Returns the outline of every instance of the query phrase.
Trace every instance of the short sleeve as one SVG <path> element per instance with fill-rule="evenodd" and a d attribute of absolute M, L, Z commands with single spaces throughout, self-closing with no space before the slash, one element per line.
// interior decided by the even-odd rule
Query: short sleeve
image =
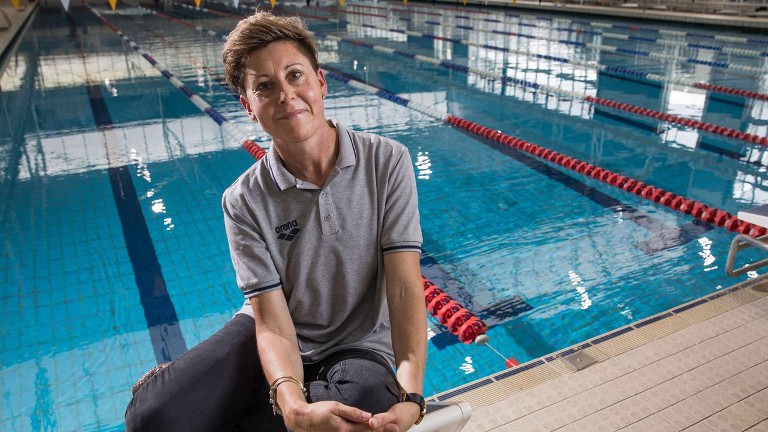
<path fill-rule="evenodd" d="M 415 175 L 408 149 L 400 144 L 396 148 L 399 152 L 399 156 L 395 153 L 395 161 L 387 180 L 381 240 L 382 253 L 386 254 L 395 252 L 408 251 L 421 252 L 422 239 Z"/>
<path fill-rule="evenodd" d="M 232 261 L 236 274 L 237 285 L 242 291 L 244 296 L 248 298 L 277 289 L 281 288 L 280 278 L 264 241 L 263 233 L 259 227 L 254 213 L 242 195 L 235 192 L 234 185 L 223 194 L 222 203 L 226 233 Z"/>

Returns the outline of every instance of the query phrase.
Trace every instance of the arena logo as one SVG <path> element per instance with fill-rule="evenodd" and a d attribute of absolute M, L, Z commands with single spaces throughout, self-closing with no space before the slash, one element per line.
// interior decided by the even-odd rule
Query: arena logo
<path fill-rule="evenodd" d="M 279 239 L 291 242 L 301 230 L 298 226 L 298 221 L 294 220 L 287 223 L 281 225 L 275 228 L 275 232 L 278 233 L 278 239 Z"/>

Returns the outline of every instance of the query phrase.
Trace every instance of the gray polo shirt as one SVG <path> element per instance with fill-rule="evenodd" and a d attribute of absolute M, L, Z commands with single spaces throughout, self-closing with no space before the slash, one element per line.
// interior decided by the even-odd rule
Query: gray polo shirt
<path fill-rule="evenodd" d="M 337 123 L 339 150 L 337 162 L 324 187 L 302 181 L 288 172 L 274 149 L 246 171 L 223 194 L 223 205 L 225 224 L 238 285 L 247 298 L 282 288 L 296 329 L 303 362 L 313 362 L 338 349 L 349 347 L 374 349 L 392 360 L 393 356 L 385 291 L 384 254 L 401 251 L 419 251 L 422 243 L 414 171 L 408 151 L 401 143 L 380 136 L 350 131 Z"/>

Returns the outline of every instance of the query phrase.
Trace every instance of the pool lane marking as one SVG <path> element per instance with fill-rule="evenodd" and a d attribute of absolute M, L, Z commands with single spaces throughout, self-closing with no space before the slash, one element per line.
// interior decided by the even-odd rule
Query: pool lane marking
<path fill-rule="evenodd" d="M 124 165 L 117 166 L 117 161 L 123 159 L 124 152 L 118 145 L 121 141 L 112 127 L 113 123 L 101 91 L 99 84 L 87 84 L 87 92 L 97 129 L 102 132 L 109 162 L 108 173 L 128 255 L 133 269 L 136 284 L 139 290 L 141 304 L 143 309 L 156 359 L 158 363 L 171 361 L 187 350 L 175 308 L 169 294 L 149 231 L 128 166 Z"/>
<path fill-rule="evenodd" d="M 93 84 L 85 67 L 87 93 L 97 131 L 100 131 L 108 162 L 108 175 L 128 255 L 130 259 L 139 296 L 157 363 L 169 362 L 187 351 L 186 343 L 180 328 L 174 304 L 170 298 L 154 246 L 128 166 L 123 164 L 125 153 L 121 145 L 123 141 L 117 134 L 99 84 Z M 80 46 L 83 60 L 85 55 Z"/>
<path fill-rule="evenodd" d="M 503 145 L 529 153 L 541 159 L 547 160 L 565 168 L 596 179 L 655 202 L 697 219 L 731 231 L 757 237 L 766 233 L 768 229 L 740 220 L 736 216 L 724 211 L 684 197 L 665 190 L 602 168 L 552 150 L 534 144 L 468 120 L 453 116 L 448 113 L 416 103 L 384 89 L 363 83 L 347 75 L 323 69 L 326 76 L 363 91 L 371 93 L 449 124 Z M 200 31 L 226 39 L 225 35 L 198 26 L 194 26 Z"/>
<path fill-rule="evenodd" d="M 691 222 L 679 227 L 668 224 L 634 207 L 624 204 L 619 200 L 590 186 L 583 182 L 549 165 L 529 154 L 501 145 L 493 140 L 489 140 L 503 153 L 554 181 L 555 181 L 599 205 L 615 213 L 622 220 L 628 220 L 652 232 L 654 236 L 635 245 L 640 250 L 649 255 L 687 243 L 698 238 L 712 227 L 695 219 Z"/>

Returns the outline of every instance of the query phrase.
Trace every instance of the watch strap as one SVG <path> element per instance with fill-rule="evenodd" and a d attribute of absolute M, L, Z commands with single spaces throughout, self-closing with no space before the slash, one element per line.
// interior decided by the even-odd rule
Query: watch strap
<path fill-rule="evenodd" d="M 403 392 L 402 401 L 405 402 L 412 402 L 417 404 L 420 408 L 420 413 L 418 418 L 415 423 L 417 425 L 421 422 L 426 414 L 426 402 L 424 398 L 421 394 L 417 393 L 409 393 Z"/>

